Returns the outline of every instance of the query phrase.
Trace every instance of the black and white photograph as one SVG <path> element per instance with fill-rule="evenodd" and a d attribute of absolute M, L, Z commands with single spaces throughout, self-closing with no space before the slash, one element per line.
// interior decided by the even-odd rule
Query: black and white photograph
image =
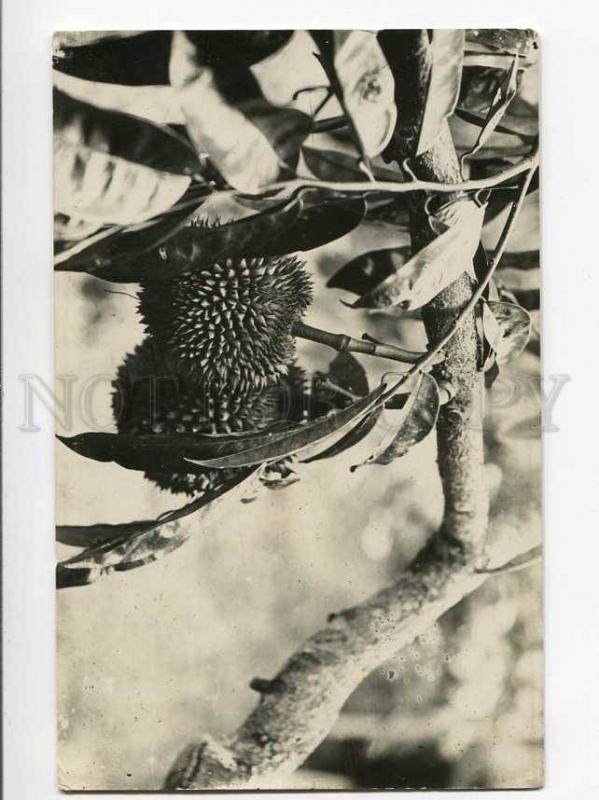
<path fill-rule="evenodd" d="M 64 31 L 53 38 L 55 390 L 56 394 L 57 682 L 58 783 L 62 790 L 226 790 L 531 789 L 544 783 L 539 186 L 539 37 L 532 29 L 429 29 Z"/>
<path fill-rule="evenodd" d="M 53 35 L 53 71 L 56 394 L 62 401 L 56 421 L 58 780 L 62 790 L 359 789 L 534 789 L 543 785 L 543 709 L 539 193 L 539 36 L 531 29 L 438 29 L 66 31 Z"/>

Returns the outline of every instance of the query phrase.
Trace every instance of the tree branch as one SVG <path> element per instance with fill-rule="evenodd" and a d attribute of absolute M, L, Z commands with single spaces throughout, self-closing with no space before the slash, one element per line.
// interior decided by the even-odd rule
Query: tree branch
<path fill-rule="evenodd" d="M 472 422 L 480 408 L 482 385 L 479 369 L 480 345 L 474 318 L 471 279 L 464 275 L 444 290 L 423 309 L 423 318 L 432 348 L 441 342 L 446 360 L 433 368 L 456 388 L 455 396 L 441 408 L 437 428 L 438 465 L 445 498 L 443 524 L 410 566 L 392 584 L 358 606 L 331 616 L 328 625 L 308 639 L 271 681 L 255 680 L 251 686 L 260 693 L 260 702 L 237 731 L 221 744 L 209 738 L 182 751 L 165 782 L 165 789 L 252 788 L 285 788 L 285 779 L 314 750 L 331 729 L 345 701 L 365 676 L 429 628 L 442 614 L 483 583 L 488 576 L 483 572 L 489 498 L 485 481 L 482 429 Z M 411 163 L 419 187 L 397 184 L 401 192 L 410 191 L 411 234 L 415 251 L 433 239 L 424 206 L 426 195 L 415 188 L 455 192 L 465 203 L 458 160 L 447 125 L 443 126 L 434 148 Z M 406 42 L 392 56 L 401 62 L 402 90 L 419 102 L 396 104 L 403 117 L 398 124 L 398 134 L 392 143 L 393 156 L 400 165 L 409 154 L 420 120 L 422 98 L 426 95 L 430 56 L 427 31 L 405 31 Z M 536 156 L 526 161 L 514 174 L 530 168 Z"/>
<path fill-rule="evenodd" d="M 313 327 L 301 321 L 293 324 L 292 332 L 294 336 L 328 346 L 339 352 L 355 352 L 400 362 L 418 364 L 426 354 L 419 352 L 406 350 L 397 346 L 374 341 L 370 339 L 357 339 L 344 334 L 337 334 Z"/>

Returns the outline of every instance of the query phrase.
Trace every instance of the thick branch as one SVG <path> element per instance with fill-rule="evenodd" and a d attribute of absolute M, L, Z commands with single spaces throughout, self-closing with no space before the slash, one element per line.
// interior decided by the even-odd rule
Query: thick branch
<path fill-rule="evenodd" d="M 439 616 L 485 581 L 485 574 L 477 570 L 486 537 L 488 500 L 485 482 L 482 431 L 476 421 L 482 389 L 479 367 L 479 344 L 474 315 L 470 312 L 445 347 L 445 364 L 435 367 L 456 387 L 456 395 L 441 409 L 437 430 L 438 462 L 445 498 L 445 511 L 441 528 L 404 574 L 391 585 L 362 604 L 333 616 L 328 625 L 309 639 L 270 682 L 259 681 L 252 684 L 261 694 L 260 703 L 235 733 L 223 744 L 208 739 L 183 751 L 168 777 L 164 788 L 285 788 L 285 779 L 314 750 L 331 729 L 346 699 L 368 673 L 428 629 Z M 430 56 L 426 31 L 406 31 L 406 48 L 397 48 L 393 58 L 406 61 L 393 71 L 405 79 L 400 91 L 419 100 L 410 107 L 398 102 L 398 109 L 405 109 L 391 153 L 400 164 L 407 155 L 420 120 L 421 102 L 426 93 Z M 442 341 L 473 294 L 470 279 L 465 276 L 454 282 L 422 310 L 431 345 Z M 459 189 L 461 174 L 449 131 L 445 125 L 433 150 L 411 163 L 410 168 L 427 185 L 441 182 Z M 415 249 L 424 246 L 433 236 L 424 209 L 425 193 L 411 194 L 411 233 Z"/>
<path fill-rule="evenodd" d="M 439 616 L 482 583 L 487 576 L 475 573 L 461 547 L 451 545 L 441 537 L 436 537 L 407 572 L 401 575 L 396 582 L 361 605 L 334 615 L 327 626 L 310 638 L 270 682 L 253 683 L 261 692 L 260 702 L 236 733 L 227 741 L 220 743 L 207 739 L 184 750 L 174 764 L 165 784 L 166 789 L 250 788 L 285 787 L 285 778 L 300 765 L 329 732 L 348 696 L 370 672 L 428 629 Z"/>
<path fill-rule="evenodd" d="M 437 425 L 437 441 L 438 463 L 445 499 L 445 510 L 442 528 L 443 535 L 461 542 L 476 558 L 483 549 L 487 531 L 488 497 L 485 479 L 483 441 L 481 421 L 483 382 L 479 369 L 480 345 L 473 311 L 471 311 L 444 347 L 445 361 L 436 370 L 455 387 L 456 393 L 452 400 L 441 408 Z M 472 297 L 473 291 L 471 279 L 465 273 L 423 308 L 423 319 L 431 345 L 436 345 L 453 328 L 461 310 Z M 411 167 L 419 177 L 458 182 L 460 175 L 459 164 L 447 126 L 439 137 L 436 147 L 418 159 Z M 424 199 L 411 204 L 411 232 L 415 250 L 424 247 L 435 235 L 430 228 L 424 209 Z"/>

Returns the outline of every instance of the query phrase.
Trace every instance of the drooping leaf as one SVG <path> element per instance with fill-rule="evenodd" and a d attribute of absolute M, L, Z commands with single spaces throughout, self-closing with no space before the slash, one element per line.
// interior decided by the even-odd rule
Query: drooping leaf
<path fill-rule="evenodd" d="M 520 289 L 514 288 L 510 291 L 518 305 L 528 311 L 538 311 L 540 308 L 540 289 L 530 288 L 532 289 Z"/>
<path fill-rule="evenodd" d="M 190 41 L 196 46 L 200 63 L 212 66 L 226 66 L 232 62 L 240 63 L 246 66 L 250 66 L 271 56 L 285 45 L 292 38 L 294 30 L 189 30 L 185 32 Z"/>
<path fill-rule="evenodd" d="M 423 440 L 433 429 L 436 423 L 440 405 L 439 387 L 433 377 L 427 373 L 421 373 L 412 380 L 412 391 L 407 401 L 403 406 L 400 411 L 382 414 L 377 424 L 389 432 L 374 453 L 362 464 L 352 467 L 352 472 L 360 466 L 372 464 L 387 465 L 397 458 L 404 456 L 411 448 Z"/>
<path fill-rule="evenodd" d="M 319 446 L 326 440 L 334 436 L 342 437 L 363 416 L 368 413 L 378 401 L 385 389 L 384 383 L 366 396 L 337 412 L 304 424 L 299 425 L 279 434 L 261 433 L 252 441 L 223 441 L 220 447 L 220 455 L 215 458 L 189 459 L 193 463 L 203 466 L 222 468 L 236 467 L 277 460 L 295 453 L 308 457 L 312 454 L 309 450 L 315 443 Z"/>
<path fill-rule="evenodd" d="M 391 305 L 399 305 L 407 309 L 420 308 L 463 273 L 472 270 L 473 258 L 479 243 L 485 210 L 485 206 L 479 207 L 473 202 L 459 202 L 451 212 L 454 217 L 453 224 L 417 253 L 394 273 L 360 298 L 353 304 L 353 308 L 378 308 Z M 445 215 L 445 222 L 437 214 L 437 225 L 444 225 L 449 219 Z"/>
<path fill-rule="evenodd" d="M 201 173 L 201 164 L 191 144 L 168 125 L 158 125 L 147 120 L 125 113 L 103 109 L 72 97 L 57 88 L 53 91 L 54 128 L 69 141 L 80 141 L 83 146 L 160 171 L 189 176 Z"/>
<path fill-rule="evenodd" d="M 501 264 L 503 269 L 505 268 L 523 270 L 537 270 L 540 266 L 540 255 L 538 250 L 520 251 L 508 251 L 502 257 Z"/>
<path fill-rule="evenodd" d="M 370 158 L 378 155 L 387 145 L 393 133 L 397 115 L 394 99 L 394 79 L 374 32 L 359 30 L 351 31 L 334 31 L 335 44 L 334 67 L 342 90 L 343 104 L 352 121 L 360 140 L 364 154 Z"/>
<path fill-rule="evenodd" d="M 149 253 L 174 234 L 191 217 L 195 215 L 207 191 L 207 187 L 201 184 L 192 184 L 179 202 L 157 217 L 139 224 L 106 228 L 83 239 L 67 250 L 61 251 L 55 258 L 54 264 L 57 271 L 84 271 L 102 278 L 108 275 L 109 270 L 117 265 L 119 274 L 134 273 L 136 264 L 143 265 L 149 257 Z"/>
<path fill-rule="evenodd" d="M 382 412 L 382 407 L 377 407 L 376 409 L 360 419 L 356 425 L 338 440 L 334 442 L 323 450 L 303 459 L 303 463 L 311 463 L 315 461 L 322 460 L 336 456 L 357 444 L 365 438 L 375 426 Z"/>
<path fill-rule="evenodd" d="M 220 455 L 222 448 L 228 446 L 233 450 L 252 446 L 256 440 L 261 442 L 266 438 L 277 438 L 283 431 L 294 427 L 288 423 L 282 423 L 259 435 L 255 432 L 247 432 L 231 434 L 190 434 L 186 433 L 133 435 L 96 432 L 87 432 L 70 437 L 58 436 L 58 440 L 78 455 L 102 462 L 113 462 L 128 469 L 143 471 L 172 472 L 181 471 L 194 472 L 194 468 L 185 461 L 186 457 L 194 458 L 213 457 Z"/>
<path fill-rule="evenodd" d="M 212 524 L 222 514 L 224 499 L 231 501 L 231 491 L 245 484 L 258 471 L 254 468 L 241 470 L 232 478 L 180 508 L 161 516 L 155 520 L 119 525 L 89 526 L 89 539 L 92 543 L 100 530 L 99 543 L 93 543 L 82 552 L 57 564 L 56 573 L 57 589 L 86 585 L 113 571 L 124 571 L 139 567 L 163 557 L 183 545 L 192 533 L 191 526 L 181 526 L 179 520 L 204 508 L 211 516 L 204 524 Z M 59 535 L 69 543 L 73 541 L 73 532 L 67 526 Z M 77 528 L 75 540 L 85 541 L 85 528 Z M 238 499 L 238 492 L 233 492 L 234 499 Z"/>
<path fill-rule="evenodd" d="M 498 88 L 496 92 L 476 142 L 473 148 L 462 156 L 462 160 L 470 157 L 477 153 L 488 141 L 497 128 L 497 127 L 515 96 L 518 88 L 518 56 L 515 56 L 510 67 L 505 74 L 504 80 Z"/>
<path fill-rule="evenodd" d="M 188 174 L 197 171 L 198 162 L 192 150 L 175 135 L 147 121 L 128 118 L 116 112 L 108 112 L 72 99 L 55 90 L 54 162 L 55 211 L 65 214 L 106 224 L 130 224 L 144 221 L 165 211 L 179 200 L 191 183 Z"/>
<path fill-rule="evenodd" d="M 484 117 L 478 115 L 463 109 L 457 108 L 455 111 L 456 115 L 465 121 L 482 128 L 486 126 L 486 121 Z M 536 141 L 536 136 L 527 133 L 514 130 L 500 124 L 496 124 L 495 128 L 495 132 L 502 133 L 520 138 L 523 141 L 531 143 Z"/>
<path fill-rule="evenodd" d="M 143 86 L 168 84 L 169 80 L 168 68 L 170 56 L 172 32 L 166 31 L 145 31 L 129 37 L 108 37 L 81 44 L 70 45 L 63 42 L 55 51 L 53 60 L 54 68 L 66 73 L 83 79 L 111 84 Z"/>
<path fill-rule="evenodd" d="M 464 29 L 435 29 L 432 33 L 432 62 L 425 108 L 416 153 L 418 155 L 429 150 L 435 143 L 443 122 L 453 113 L 460 91 L 464 42 Z"/>
<path fill-rule="evenodd" d="M 397 121 L 389 144 L 383 154 L 386 161 L 400 159 L 415 154 L 422 125 L 424 114 L 429 77 L 432 69 L 432 50 L 429 31 L 425 29 L 388 29 L 379 31 L 377 38 L 394 78 L 395 90 L 395 104 L 397 112 Z"/>
<path fill-rule="evenodd" d="M 162 125 L 184 125 L 185 120 L 179 104 L 175 88 L 169 85 L 155 85 L 133 86 L 89 81 L 54 69 L 52 73 L 53 86 L 78 101 L 90 103 L 97 108 L 124 113 Z"/>
<path fill-rule="evenodd" d="M 119 237 L 115 234 L 114 245 L 104 251 L 93 248 L 62 264 L 61 268 L 85 271 L 103 279 L 118 282 L 138 282 L 157 273 L 175 275 L 223 258 L 246 257 L 263 257 L 313 249 L 347 234 L 361 222 L 366 212 L 366 201 L 360 197 L 345 197 L 341 194 L 320 189 L 309 189 L 298 192 L 290 199 L 267 211 L 255 214 L 218 227 L 185 226 L 165 236 L 161 247 L 150 252 L 144 251 L 141 256 L 137 252 L 126 258 L 118 251 Z M 138 243 L 136 231 L 134 246 Z"/>
<path fill-rule="evenodd" d="M 365 295 L 398 271 L 407 263 L 410 257 L 411 248 L 406 247 L 372 251 L 356 257 L 342 267 L 328 280 L 327 287 L 342 289 L 360 295 Z"/>
<path fill-rule="evenodd" d="M 374 157 L 383 151 L 393 134 L 397 115 L 394 98 L 394 79 L 377 39 L 376 32 L 362 30 L 342 31 L 312 31 L 311 34 L 319 46 L 322 64 L 329 78 L 331 85 L 350 121 L 364 157 Z"/>
<path fill-rule="evenodd" d="M 531 321 L 530 316 L 526 310 L 519 306 L 511 303 L 490 301 L 483 306 L 483 323 L 485 336 L 496 354 L 496 360 L 499 365 L 507 363 L 517 357 L 525 348 L 531 333 Z"/>
<path fill-rule="evenodd" d="M 183 32 L 175 32 L 170 66 L 171 82 L 178 89 L 180 101 L 186 120 L 189 134 L 199 151 L 208 154 L 219 171 L 230 184 L 239 190 L 250 194 L 259 192 L 262 187 L 277 181 L 281 175 L 290 175 L 295 167 L 300 143 L 310 130 L 311 121 L 308 116 L 294 109 L 279 109 L 272 106 L 262 97 L 256 80 L 247 69 L 230 74 L 202 64 L 201 55 L 194 44 Z"/>
<path fill-rule="evenodd" d="M 347 153 L 336 150 L 320 149 L 303 145 L 302 152 L 307 165 L 313 174 L 321 180 L 354 182 L 363 180 L 368 182 L 369 178 L 359 166 L 359 154 L 353 156 Z M 400 178 L 396 172 L 371 164 L 370 169 L 372 176 L 377 179 L 397 182 Z"/>
<path fill-rule="evenodd" d="M 110 539 L 128 534 L 134 534 L 141 529 L 155 524 L 155 519 L 120 524 L 104 523 L 83 526 L 71 525 L 56 525 L 56 541 L 67 546 L 83 548 L 94 547 Z"/>

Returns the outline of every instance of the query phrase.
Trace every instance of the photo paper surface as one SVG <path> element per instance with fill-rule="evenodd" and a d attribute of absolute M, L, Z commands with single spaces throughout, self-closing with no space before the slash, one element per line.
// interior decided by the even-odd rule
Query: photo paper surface
<path fill-rule="evenodd" d="M 525 29 L 297 30 L 84 31 L 55 33 L 53 59 L 56 372 L 58 783 L 65 790 L 531 789 L 543 785 L 543 670 L 541 465 L 538 36 Z"/>

